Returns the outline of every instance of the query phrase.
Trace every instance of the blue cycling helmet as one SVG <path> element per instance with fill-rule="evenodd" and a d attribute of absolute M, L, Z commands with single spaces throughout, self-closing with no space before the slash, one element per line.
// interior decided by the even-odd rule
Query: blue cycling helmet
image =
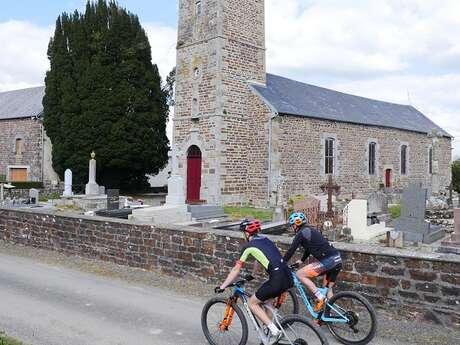
<path fill-rule="evenodd" d="M 305 215 L 303 213 L 299 212 L 293 212 L 289 218 L 289 225 L 294 225 L 294 224 L 298 226 L 305 224 L 307 224 L 307 219 Z"/>

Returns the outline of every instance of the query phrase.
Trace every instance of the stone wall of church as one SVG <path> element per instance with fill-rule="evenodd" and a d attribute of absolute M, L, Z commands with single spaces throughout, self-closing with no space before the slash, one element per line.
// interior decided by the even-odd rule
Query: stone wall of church
<path fill-rule="evenodd" d="M 269 154 L 270 120 L 271 112 L 259 96 L 252 94 L 249 104 L 247 118 L 248 116 L 248 127 L 251 129 L 248 137 L 248 157 L 247 200 L 249 204 L 261 207 L 266 207 L 269 199 L 276 197 L 268 188 L 268 184 L 276 179 L 276 173 L 274 173 L 269 165 Z"/>
<path fill-rule="evenodd" d="M 22 119 L 14 119 L 0 120 L 0 175 L 8 176 L 8 166 L 15 166 L 28 169 L 28 179 L 31 181 L 42 181 L 42 143 L 41 138 L 42 134 L 40 121 L 29 118 Z M 21 139 L 23 144 L 21 155 L 16 155 L 16 139 Z"/>
<path fill-rule="evenodd" d="M 281 173 L 284 178 L 283 193 L 285 200 L 296 194 L 317 194 L 321 193 L 320 185 L 327 181 L 324 169 L 324 138 L 329 137 L 334 138 L 335 151 L 334 158 L 334 179 L 341 187 L 342 196 L 348 196 L 352 194 L 363 197 L 372 191 L 378 189 L 381 184 L 385 182 L 385 169 L 392 169 L 392 190 L 400 190 L 412 182 L 420 182 L 424 187 L 431 188 L 432 182 L 432 176 L 429 172 L 429 149 L 433 144 L 433 140 L 428 135 L 400 130 L 343 123 L 301 117 L 287 116 L 281 116 L 276 118 L 276 125 L 279 129 L 279 135 L 274 139 L 279 147 Z M 441 138 L 439 144 L 439 149 L 434 158 L 438 163 L 439 178 L 441 189 L 445 189 L 450 183 L 451 140 L 447 138 Z M 377 146 L 376 159 L 376 175 L 369 175 L 369 157 L 368 148 L 370 142 L 375 142 Z M 408 171 L 405 176 L 401 174 L 401 155 L 400 151 L 403 144 L 408 146 L 407 167 Z"/>

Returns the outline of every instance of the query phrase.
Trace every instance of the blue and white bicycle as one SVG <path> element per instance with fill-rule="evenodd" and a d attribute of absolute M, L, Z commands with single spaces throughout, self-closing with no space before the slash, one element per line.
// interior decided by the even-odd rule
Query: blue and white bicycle
<path fill-rule="evenodd" d="M 325 307 L 320 312 L 316 313 L 313 308 L 313 303 L 310 296 L 306 294 L 305 289 L 294 272 L 299 266 L 297 263 L 290 266 L 292 273 L 295 288 L 291 289 L 276 306 L 284 313 L 295 313 L 299 311 L 299 303 L 297 294 L 300 295 L 307 312 L 319 325 L 326 325 L 331 334 L 340 342 L 347 345 L 364 345 L 369 343 L 375 336 L 377 328 L 377 319 L 374 309 L 367 299 L 358 293 L 346 291 L 335 293 L 331 300 L 326 300 Z M 327 295 L 328 287 L 320 289 L 323 295 Z"/>

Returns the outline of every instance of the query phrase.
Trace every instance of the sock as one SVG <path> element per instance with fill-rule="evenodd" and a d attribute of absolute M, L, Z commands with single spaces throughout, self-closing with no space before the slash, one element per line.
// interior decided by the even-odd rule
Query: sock
<path fill-rule="evenodd" d="M 315 297 L 319 300 L 323 300 L 325 297 L 319 289 L 317 289 L 314 293 Z"/>
<path fill-rule="evenodd" d="M 275 325 L 272 321 L 271 323 L 266 326 L 270 329 L 271 334 L 276 336 L 279 332 L 279 330 Z"/>

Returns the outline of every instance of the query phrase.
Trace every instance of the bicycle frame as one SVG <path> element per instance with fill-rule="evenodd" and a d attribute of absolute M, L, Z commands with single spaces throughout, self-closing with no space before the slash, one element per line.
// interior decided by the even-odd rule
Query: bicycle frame
<path fill-rule="evenodd" d="M 243 287 L 239 286 L 235 286 L 234 289 L 233 295 L 236 299 L 241 298 L 244 307 L 244 311 L 251 321 L 259 337 L 264 345 L 267 345 L 269 341 L 269 336 L 265 334 L 262 328 L 253 313 L 249 308 L 248 299 L 250 296 Z M 291 345 L 293 345 L 293 343 L 288 336 L 282 327 L 279 320 L 280 316 L 277 310 L 268 304 L 264 304 L 265 308 L 271 311 L 272 315 L 272 320 L 280 330 L 283 334 L 286 340 L 288 340 Z"/>
<path fill-rule="evenodd" d="M 341 308 L 329 304 L 327 300 L 326 301 L 327 306 L 332 310 L 334 310 L 341 318 L 335 318 L 325 317 L 323 312 L 317 313 L 315 312 L 311 303 L 305 292 L 304 288 L 302 284 L 293 271 L 292 273 L 293 281 L 295 286 L 299 292 L 302 300 L 311 316 L 316 319 L 320 319 L 322 321 L 326 322 L 343 323 L 347 323 L 350 321 L 344 314 L 345 311 Z M 338 308 L 342 310 L 340 312 Z"/>

